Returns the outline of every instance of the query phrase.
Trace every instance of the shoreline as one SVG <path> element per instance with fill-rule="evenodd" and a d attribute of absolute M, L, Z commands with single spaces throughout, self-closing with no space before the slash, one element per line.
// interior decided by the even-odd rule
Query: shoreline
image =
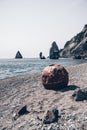
<path fill-rule="evenodd" d="M 81 129 L 84 125 L 84 128 L 87 128 L 87 100 L 78 102 L 72 100 L 71 96 L 75 90 L 79 88 L 80 87 L 81 89 L 86 88 L 87 88 L 87 63 L 83 63 L 83 64 L 76 65 L 68 67 L 65 67 L 69 73 L 69 85 L 68 83 L 69 89 L 62 89 L 58 91 L 48 90 L 45 89 L 42 84 L 41 79 L 41 73 L 29 74 L 27 74 L 19 76 L 15 76 L 10 78 L 0 79 L 0 129 L 3 130 L 3 129 L 8 130 L 40 130 L 44 129 L 49 130 L 52 128 L 56 130 L 60 129 L 64 129 L 68 130 L 69 129 L 73 130 L 73 128 L 76 128 Z M 61 118 L 59 118 L 58 123 L 53 123 L 48 125 L 42 124 L 42 121 L 40 121 L 36 118 L 39 116 L 42 120 L 46 111 L 54 107 L 56 107 L 59 111 L 60 116 L 61 114 Z M 14 110 L 17 106 L 22 105 L 23 103 L 27 105 L 27 108 L 30 113 L 26 115 L 24 115 L 20 117 L 15 121 L 12 121 L 12 114 Z"/>
<path fill-rule="evenodd" d="M 13 59 L 6 60 L 2 61 L 0 61 L 1 62 L 0 65 L 0 79 L 2 79 L 15 76 L 27 74 L 38 73 L 39 73 L 48 65 L 57 63 L 55 64 L 59 64 L 65 67 L 71 66 L 72 65 L 79 64 L 87 62 L 87 60 L 83 59 L 79 60 L 80 59 L 75 59 L 77 60 L 70 58 L 60 58 L 57 60 L 49 60 L 51 59 L 42 60 L 38 58 L 39 59 L 27 59 L 19 60 L 17 59 L 16 61 Z"/>

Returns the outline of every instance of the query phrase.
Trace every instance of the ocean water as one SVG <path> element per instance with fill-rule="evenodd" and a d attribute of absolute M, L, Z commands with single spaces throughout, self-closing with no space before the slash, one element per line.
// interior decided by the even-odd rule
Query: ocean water
<path fill-rule="evenodd" d="M 0 59 L 0 79 L 3 79 L 9 77 L 18 76 L 16 75 L 30 74 L 38 72 L 40 72 L 47 66 L 53 64 L 59 64 L 65 67 L 72 65 L 74 65 L 82 63 L 87 62 L 87 59 L 77 59 L 65 58 L 61 58 L 57 60 L 46 59 L 42 59 L 42 60 L 38 58 L 30 58 L 28 59 Z"/>

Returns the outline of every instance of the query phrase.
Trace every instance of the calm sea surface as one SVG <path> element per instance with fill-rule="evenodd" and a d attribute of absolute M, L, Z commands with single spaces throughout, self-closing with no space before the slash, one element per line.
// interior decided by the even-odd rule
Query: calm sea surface
<path fill-rule="evenodd" d="M 87 62 L 87 59 L 77 59 L 79 60 L 75 59 L 65 58 L 61 58 L 57 60 L 43 59 L 43 60 L 36 58 L 30 58 L 28 59 L 0 59 L 0 79 L 3 79 L 7 77 L 10 77 L 18 75 L 26 74 L 30 74 L 38 72 L 41 72 L 44 68 L 45 67 L 51 64 L 59 64 L 65 67 L 68 66 L 82 63 Z"/>

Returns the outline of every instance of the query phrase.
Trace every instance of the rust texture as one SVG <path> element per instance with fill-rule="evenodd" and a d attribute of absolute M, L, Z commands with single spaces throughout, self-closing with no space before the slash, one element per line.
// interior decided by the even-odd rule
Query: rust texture
<path fill-rule="evenodd" d="M 52 89 L 56 89 L 60 88 L 65 87 L 68 85 L 69 78 L 68 73 L 66 69 L 60 65 L 54 64 L 48 66 L 43 70 L 42 75 L 42 82 L 45 88 Z"/>

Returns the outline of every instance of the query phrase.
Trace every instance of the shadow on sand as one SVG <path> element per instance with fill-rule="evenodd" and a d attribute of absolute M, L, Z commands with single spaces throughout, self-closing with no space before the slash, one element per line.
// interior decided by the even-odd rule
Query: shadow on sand
<path fill-rule="evenodd" d="M 78 88 L 81 88 L 75 85 L 68 85 L 68 86 L 59 90 L 59 91 L 64 92 L 74 90 Z"/>
<path fill-rule="evenodd" d="M 75 85 L 69 85 L 65 87 L 54 87 L 46 88 L 44 89 L 50 90 L 63 92 L 74 90 L 78 88 L 81 88 Z"/>

